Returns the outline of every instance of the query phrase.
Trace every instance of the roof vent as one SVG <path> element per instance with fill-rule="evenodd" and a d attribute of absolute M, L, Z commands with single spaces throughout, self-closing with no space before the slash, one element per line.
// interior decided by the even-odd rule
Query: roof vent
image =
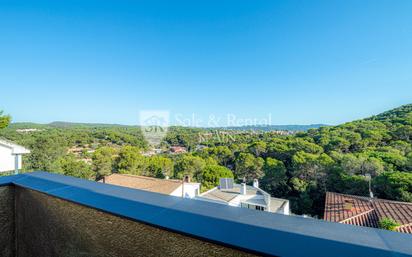
<path fill-rule="evenodd" d="M 253 187 L 258 188 L 259 188 L 259 183 L 258 179 L 254 179 L 253 182 Z"/>
<path fill-rule="evenodd" d="M 246 184 L 244 183 L 241 184 L 240 192 L 242 195 L 246 195 L 247 194 L 246 191 Z"/>

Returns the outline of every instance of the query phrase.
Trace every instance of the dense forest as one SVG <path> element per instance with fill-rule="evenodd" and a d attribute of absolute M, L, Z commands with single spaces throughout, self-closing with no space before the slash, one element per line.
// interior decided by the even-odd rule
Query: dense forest
<path fill-rule="evenodd" d="M 98 125 L 54 123 L 46 125 L 30 124 L 13 124 L 0 130 L 0 136 L 14 141 L 31 149 L 32 153 L 24 158 L 26 170 L 44 170 L 89 179 L 98 179 L 105 175 L 115 172 L 160 177 L 182 178 L 187 173 L 193 180 L 202 182 L 203 191 L 216 185 L 220 177 L 233 177 L 239 181 L 244 179 L 250 184 L 254 178 L 260 179 L 262 188 L 269 192 L 274 196 L 291 200 L 292 211 L 297 214 L 306 214 L 319 217 L 323 211 L 325 192 L 329 191 L 368 196 L 368 175 L 370 175 L 373 194 L 380 198 L 412 202 L 412 104 L 400 107 L 366 119 L 351 122 L 336 126 L 325 126 L 291 134 L 269 131 L 210 129 L 171 127 L 159 148 L 164 149 L 163 153 L 150 156 L 144 154 L 151 149 L 138 127 L 114 125 Z M 172 154 L 167 151 L 169 146 L 185 146 L 189 152 L 181 154 Z M 0 127 L 4 127 L 10 121 L 6 115 L 0 121 Z"/>

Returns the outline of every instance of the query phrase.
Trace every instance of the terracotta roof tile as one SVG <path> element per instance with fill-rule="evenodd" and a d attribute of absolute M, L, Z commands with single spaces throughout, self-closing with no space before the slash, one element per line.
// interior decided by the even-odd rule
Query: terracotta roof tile
<path fill-rule="evenodd" d="M 385 217 L 391 218 L 401 224 L 397 229 L 397 231 L 407 233 L 412 233 L 412 203 L 401 202 L 381 199 L 335 193 L 331 192 L 327 192 L 326 197 L 324 215 L 325 220 L 330 221 L 361 226 L 373 227 L 377 228 L 378 226 L 379 220 Z"/>

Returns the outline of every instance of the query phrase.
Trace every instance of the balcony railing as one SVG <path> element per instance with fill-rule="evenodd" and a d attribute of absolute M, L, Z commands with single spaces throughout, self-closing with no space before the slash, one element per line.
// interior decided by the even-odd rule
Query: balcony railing
<path fill-rule="evenodd" d="M 35 172 L 0 178 L 0 256 L 6 257 L 47 256 L 117 256 L 121 257 L 150 256 L 252 256 L 256 255 L 279 256 L 346 256 L 412 256 L 412 235 L 405 234 L 364 227 L 354 226 L 257 211 L 136 190 L 43 172 Z"/>

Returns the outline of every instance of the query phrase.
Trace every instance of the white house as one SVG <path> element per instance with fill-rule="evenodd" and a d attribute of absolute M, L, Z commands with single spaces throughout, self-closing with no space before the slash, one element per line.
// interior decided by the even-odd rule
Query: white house
<path fill-rule="evenodd" d="M 258 180 L 254 180 L 253 186 L 246 185 L 245 183 L 239 184 L 233 183 L 233 179 L 221 178 L 219 186 L 212 189 L 199 195 L 196 199 L 206 201 L 213 202 L 238 207 L 264 211 L 289 215 L 290 213 L 289 200 L 271 197 L 270 194 L 259 188 Z"/>
<path fill-rule="evenodd" d="M 189 198 L 194 198 L 199 194 L 200 190 L 200 183 L 191 183 L 188 177 L 182 180 L 166 179 L 162 179 L 150 177 L 140 176 L 125 174 L 112 174 L 103 178 L 100 182 L 137 189 L 158 193 L 180 197 Z"/>
<path fill-rule="evenodd" d="M 30 153 L 30 151 L 22 146 L 18 145 L 7 140 L 1 139 L 0 140 L 0 172 L 16 171 L 14 172 L 18 174 L 18 170 L 22 168 L 22 155 Z"/>

